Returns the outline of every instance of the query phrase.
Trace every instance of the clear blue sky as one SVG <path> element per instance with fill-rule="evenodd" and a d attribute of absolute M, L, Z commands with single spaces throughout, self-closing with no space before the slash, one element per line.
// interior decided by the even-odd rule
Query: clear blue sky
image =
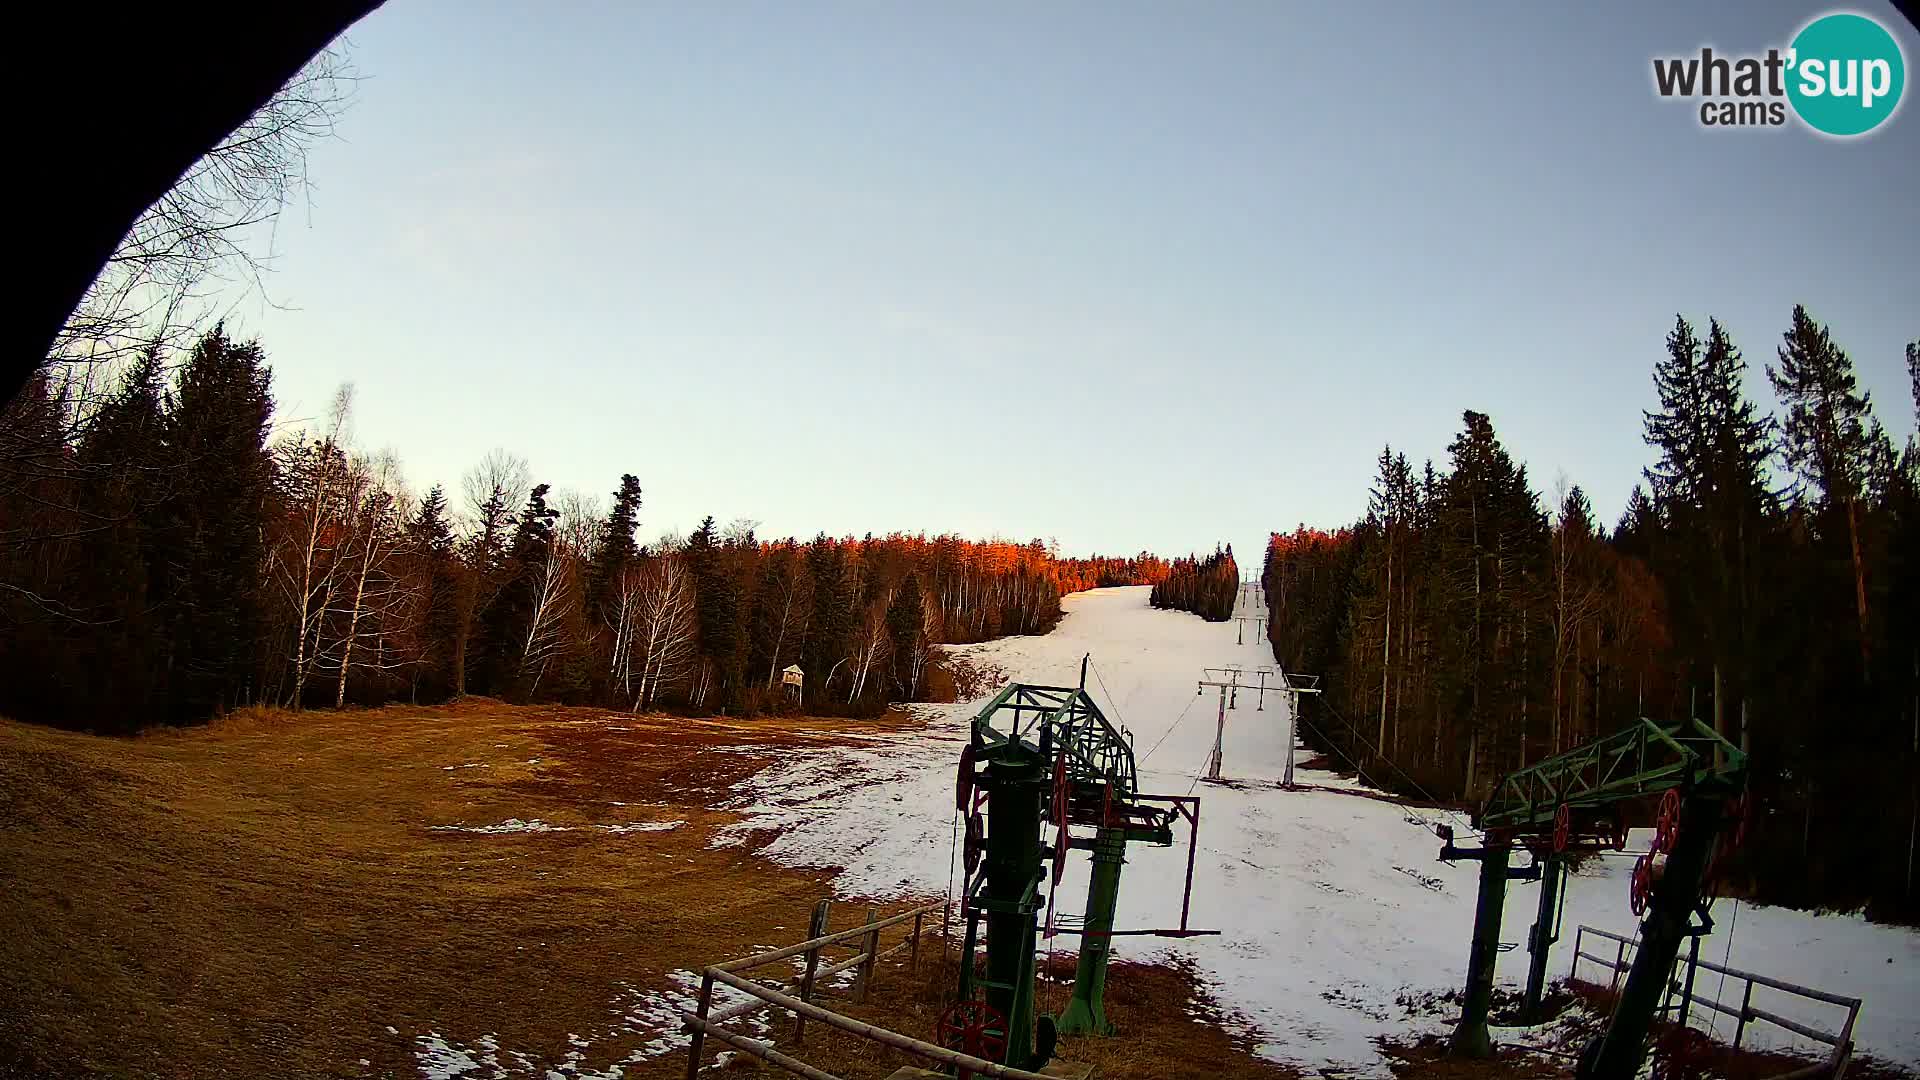
<path fill-rule="evenodd" d="M 1613 520 L 1646 460 L 1639 414 L 1653 403 L 1649 372 L 1676 312 L 1722 318 L 1752 361 L 1755 392 L 1796 300 L 1807 303 L 1850 351 L 1896 439 L 1913 429 L 1901 344 L 1920 333 L 1920 104 L 1863 141 L 1827 142 L 1802 129 L 1703 131 L 1691 106 L 1653 97 L 1650 57 L 1784 45 L 1820 5 L 1640 4 L 946 3 L 480 4 L 393 0 L 350 34 L 363 84 L 338 138 L 312 155 L 313 199 L 283 220 L 270 295 L 289 310 L 242 304 L 236 321 L 269 348 L 283 417 L 319 416 L 339 381 L 356 383 L 361 441 L 398 450 L 415 485 L 448 484 L 494 445 L 529 457 L 538 480 L 603 493 L 631 470 L 646 488 L 642 538 L 713 516 L 759 518 L 763 535 L 909 530 L 1056 537 L 1066 551 L 1187 551 L 1224 538 L 1256 558 L 1267 531 L 1355 518 L 1382 442 L 1440 459 L 1465 407 L 1484 410 L 1547 494 L 1563 471 Z M 1858 7 L 1896 28 L 1912 67 L 1920 42 L 1887 5 Z"/>

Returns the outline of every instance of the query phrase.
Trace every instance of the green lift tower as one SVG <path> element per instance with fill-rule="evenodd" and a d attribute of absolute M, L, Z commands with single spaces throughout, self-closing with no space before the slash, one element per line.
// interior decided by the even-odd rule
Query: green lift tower
<path fill-rule="evenodd" d="M 1140 794 L 1131 738 L 1113 726 L 1085 691 L 1081 688 L 1011 684 L 976 714 L 959 766 L 956 803 L 965 820 L 963 908 L 966 926 L 957 1004 L 944 1015 L 937 1035 L 942 1043 L 1013 1066 L 1036 1069 L 1051 1056 L 1056 1033 L 1112 1033 L 1102 1001 L 1111 937 L 1124 934 L 1188 936 L 1212 932 L 1186 928 L 1194 862 L 1190 845 L 1180 927 L 1162 930 L 1114 930 L 1113 922 L 1127 843 L 1171 846 L 1175 822 L 1186 821 L 1197 839 L 1198 798 Z M 1058 1019 L 1035 1016 L 1036 949 L 1045 910 L 1045 933 L 1078 934 L 1082 939 L 1073 995 Z M 1092 875 L 1084 917 L 1076 928 L 1063 928 L 1051 901 L 1072 848 L 1092 851 Z M 974 960 L 984 922 L 986 953 L 985 974 L 976 976 Z"/>
<path fill-rule="evenodd" d="M 1506 883 L 1512 877 L 1538 877 L 1542 883 L 1537 919 L 1527 940 L 1531 958 L 1524 1008 L 1538 1016 L 1548 955 L 1555 933 L 1553 918 L 1567 854 L 1580 849 L 1621 848 L 1624 844 L 1623 803 L 1657 795 L 1661 800 L 1653 847 L 1635 867 L 1629 901 L 1634 915 L 1644 915 L 1634 962 L 1604 1034 L 1582 1055 L 1579 1080 L 1628 1080 L 1644 1059 L 1646 1039 L 1681 943 L 1711 930 L 1703 899 L 1712 861 L 1740 840 L 1745 821 L 1747 756 L 1699 720 L 1665 727 L 1643 718 L 1623 730 L 1501 778 L 1474 822 L 1485 835 L 1480 848 L 1459 848 L 1443 826 L 1441 860 L 1474 859 L 1481 861 L 1479 894 L 1462 1015 L 1452 1036 L 1451 1049 L 1458 1056 L 1485 1057 L 1492 1053 L 1488 1024 Z M 1533 853 L 1533 867 L 1510 870 L 1509 860 L 1516 845 Z"/>

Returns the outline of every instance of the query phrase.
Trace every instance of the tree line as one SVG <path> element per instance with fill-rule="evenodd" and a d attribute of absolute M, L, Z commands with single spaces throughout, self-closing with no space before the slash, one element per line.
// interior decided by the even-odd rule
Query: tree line
<path fill-rule="evenodd" d="M 1652 461 L 1614 528 L 1603 527 L 1579 486 L 1562 483 L 1547 502 L 1501 443 L 1488 416 L 1469 410 L 1440 467 L 1383 449 L 1365 516 L 1349 527 L 1272 536 L 1264 570 L 1275 655 L 1289 670 L 1321 674 L 1324 699 L 1303 706 L 1310 741 L 1364 766 L 1378 783 L 1453 799 L 1480 800 L 1499 775 L 1614 731 L 1640 715 L 1666 724 L 1695 716 L 1750 752 L 1756 818 L 1739 872 L 1752 895 L 1772 901 L 1857 907 L 1910 919 L 1920 908 L 1912 860 L 1920 810 L 1920 446 L 1896 447 L 1876 417 L 1847 352 L 1800 306 L 1765 368 L 1774 410 L 1747 396 L 1743 353 L 1716 319 L 1701 329 L 1679 317 L 1652 374 L 1660 406 L 1642 418 Z M 1920 421 L 1920 341 L 1905 347 Z"/>
<path fill-rule="evenodd" d="M 1154 608 L 1181 610 L 1198 615 L 1206 621 L 1221 622 L 1231 618 L 1240 584 L 1239 571 L 1229 544 L 1223 548 L 1217 546 L 1214 552 L 1203 559 L 1193 556 L 1175 559 L 1161 579 L 1154 582 L 1149 601 Z"/>
<path fill-rule="evenodd" d="M 442 701 L 473 693 L 519 701 L 593 702 L 630 710 L 869 712 L 925 693 L 932 646 L 1050 630 L 1066 591 L 1157 580 L 1167 563 L 1151 555 L 1063 559 L 1046 544 L 900 533 L 859 538 L 761 539 L 749 520 L 639 543 L 642 485 L 627 473 L 606 500 L 536 484 L 524 460 L 497 450 L 465 474 L 458 502 L 439 486 L 414 497 L 391 454 L 362 452 L 351 441 L 351 393 L 342 391 L 322 424 L 274 434 L 270 368 L 263 348 L 214 328 L 173 369 L 158 346 L 145 350 L 103 395 L 91 369 L 84 395 L 49 367 L 0 411 L 0 711 L 23 718 L 107 732 L 194 722 L 249 703 L 306 707 Z M 792 665 L 804 673 L 797 692 L 782 675 Z"/>

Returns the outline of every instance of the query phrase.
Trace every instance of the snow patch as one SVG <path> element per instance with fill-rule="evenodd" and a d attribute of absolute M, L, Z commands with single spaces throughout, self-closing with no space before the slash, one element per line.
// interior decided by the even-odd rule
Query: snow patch
<path fill-rule="evenodd" d="M 551 824 L 537 818 L 525 820 L 511 818 L 503 822 L 495 824 L 474 826 L 462 825 L 435 825 L 430 828 L 435 831 L 454 831 L 481 834 L 496 834 L 542 832 L 559 832 L 572 831 L 572 827 Z"/>
<path fill-rule="evenodd" d="M 609 1008 L 615 1019 L 608 1026 L 566 1036 L 569 1048 L 557 1062 L 543 1063 L 524 1051 L 502 1051 L 497 1033 L 483 1034 L 469 1047 L 432 1031 L 415 1039 L 415 1060 L 425 1080 L 505 1080 L 528 1077 L 544 1080 L 624 1080 L 628 1069 L 652 1059 L 688 1050 L 689 1035 L 681 1029 L 683 1012 L 697 1011 L 701 975 L 688 969 L 668 973 L 669 990 L 642 990 L 622 983 Z M 764 1038 L 770 1030 L 767 1011 L 762 1011 L 730 1020 L 728 1030 L 749 1037 Z M 723 985 L 714 986 L 712 1007 L 715 1011 L 755 999 Z M 589 1056 L 617 1058 L 603 1068 L 588 1067 Z"/>
<path fill-rule="evenodd" d="M 671 831 L 687 824 L 684 820 L 671 820 L 669 821 L 652 821 L 607 825 L 595 825 L 594 828 L 618 834 Z"/>

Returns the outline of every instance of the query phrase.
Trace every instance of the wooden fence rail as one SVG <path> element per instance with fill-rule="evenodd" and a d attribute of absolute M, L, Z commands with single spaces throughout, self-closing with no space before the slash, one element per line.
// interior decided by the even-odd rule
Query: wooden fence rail
<path fill-rule="evenodd" d="M 1686 992 L 1690 1005 L 1698 1005 L 1737 1020 L 1732 1046 L 1740 1047 L 1748 1024 L 1758 1019 L 1833 1048 L 1827 1061 L 1775 1077 L 1770 1080 L 1798 1080 L 1823 1075 L 1842 1080 L 1854 1048 L 1851 1037 L 1863 999 L 1836 994 L 1682 955 L 1676 962 L 1676 970 L 1668 982 L 1672 992 Z M 1638 946 L 1634 939 L 1583 924 L 1577 928 L 1569 979 L 1573 979 L 1582 959 L 1612 971 L 1612 986 L 1617 989 L 1620 976 L 1632 967 L 1627 951 Z M 1842 1029 L 1837 1034 L 1752 1005 L 1753 990 L 1756 985 L 1847 1009 Z M 1677 972 L 1682 963 L 1746 982 L 1738 1009 L 1715 1000 L 1691 995 L 1695 975 L 1690 970 L 1681 981 Z M 1616 957 L 1606 958 L 1582 949 L 1587 935 L 1616 943 Z"/>
<path fill-rule="evenodd" d="M 944 933 L 945 907 L 940 903 L 925 904 L 883 919 L 870 907 L 863 925 L 828 934 L 829 901 L 821 900 L 812 911 L 807 940 L 705 968 L 696 1012 L 682 1012 L 683 1027 L 691 1032 L 687 1080 L 698 1076 L 706 1037 L 810 1080 L 841 1080 L 773 1048 L 772 1044 L 719 1028 L 723 1023 L 773 1006 L 795 1014 L 794 1042 L 800 1045 L 809 1019 L 938 1061 L 963 1064 L 984 1075 L 1023 1080 L 1039 1076 L 982 1061 L 836 1014 L 812 1003 L 822 982 L 846 971 L 857 972 L 851 994 L 855 1001 L 865 1001 L 879 961 L 909 950 L 911 967 L 916 970 L 927 916 L 941 914 Z M 743 973 L 804 956 L 803 974 L 791 982 L 748 979 Z M 746 994 L 751 999 L 716 1011 L 711 1007 L 715 981 Z M 904 939 L 883 951 L 880 947 L 881 932 L 910 922 L 913 926 Z M 821 968 L 822 949 L 857 948 L 857 954 Z"/>

